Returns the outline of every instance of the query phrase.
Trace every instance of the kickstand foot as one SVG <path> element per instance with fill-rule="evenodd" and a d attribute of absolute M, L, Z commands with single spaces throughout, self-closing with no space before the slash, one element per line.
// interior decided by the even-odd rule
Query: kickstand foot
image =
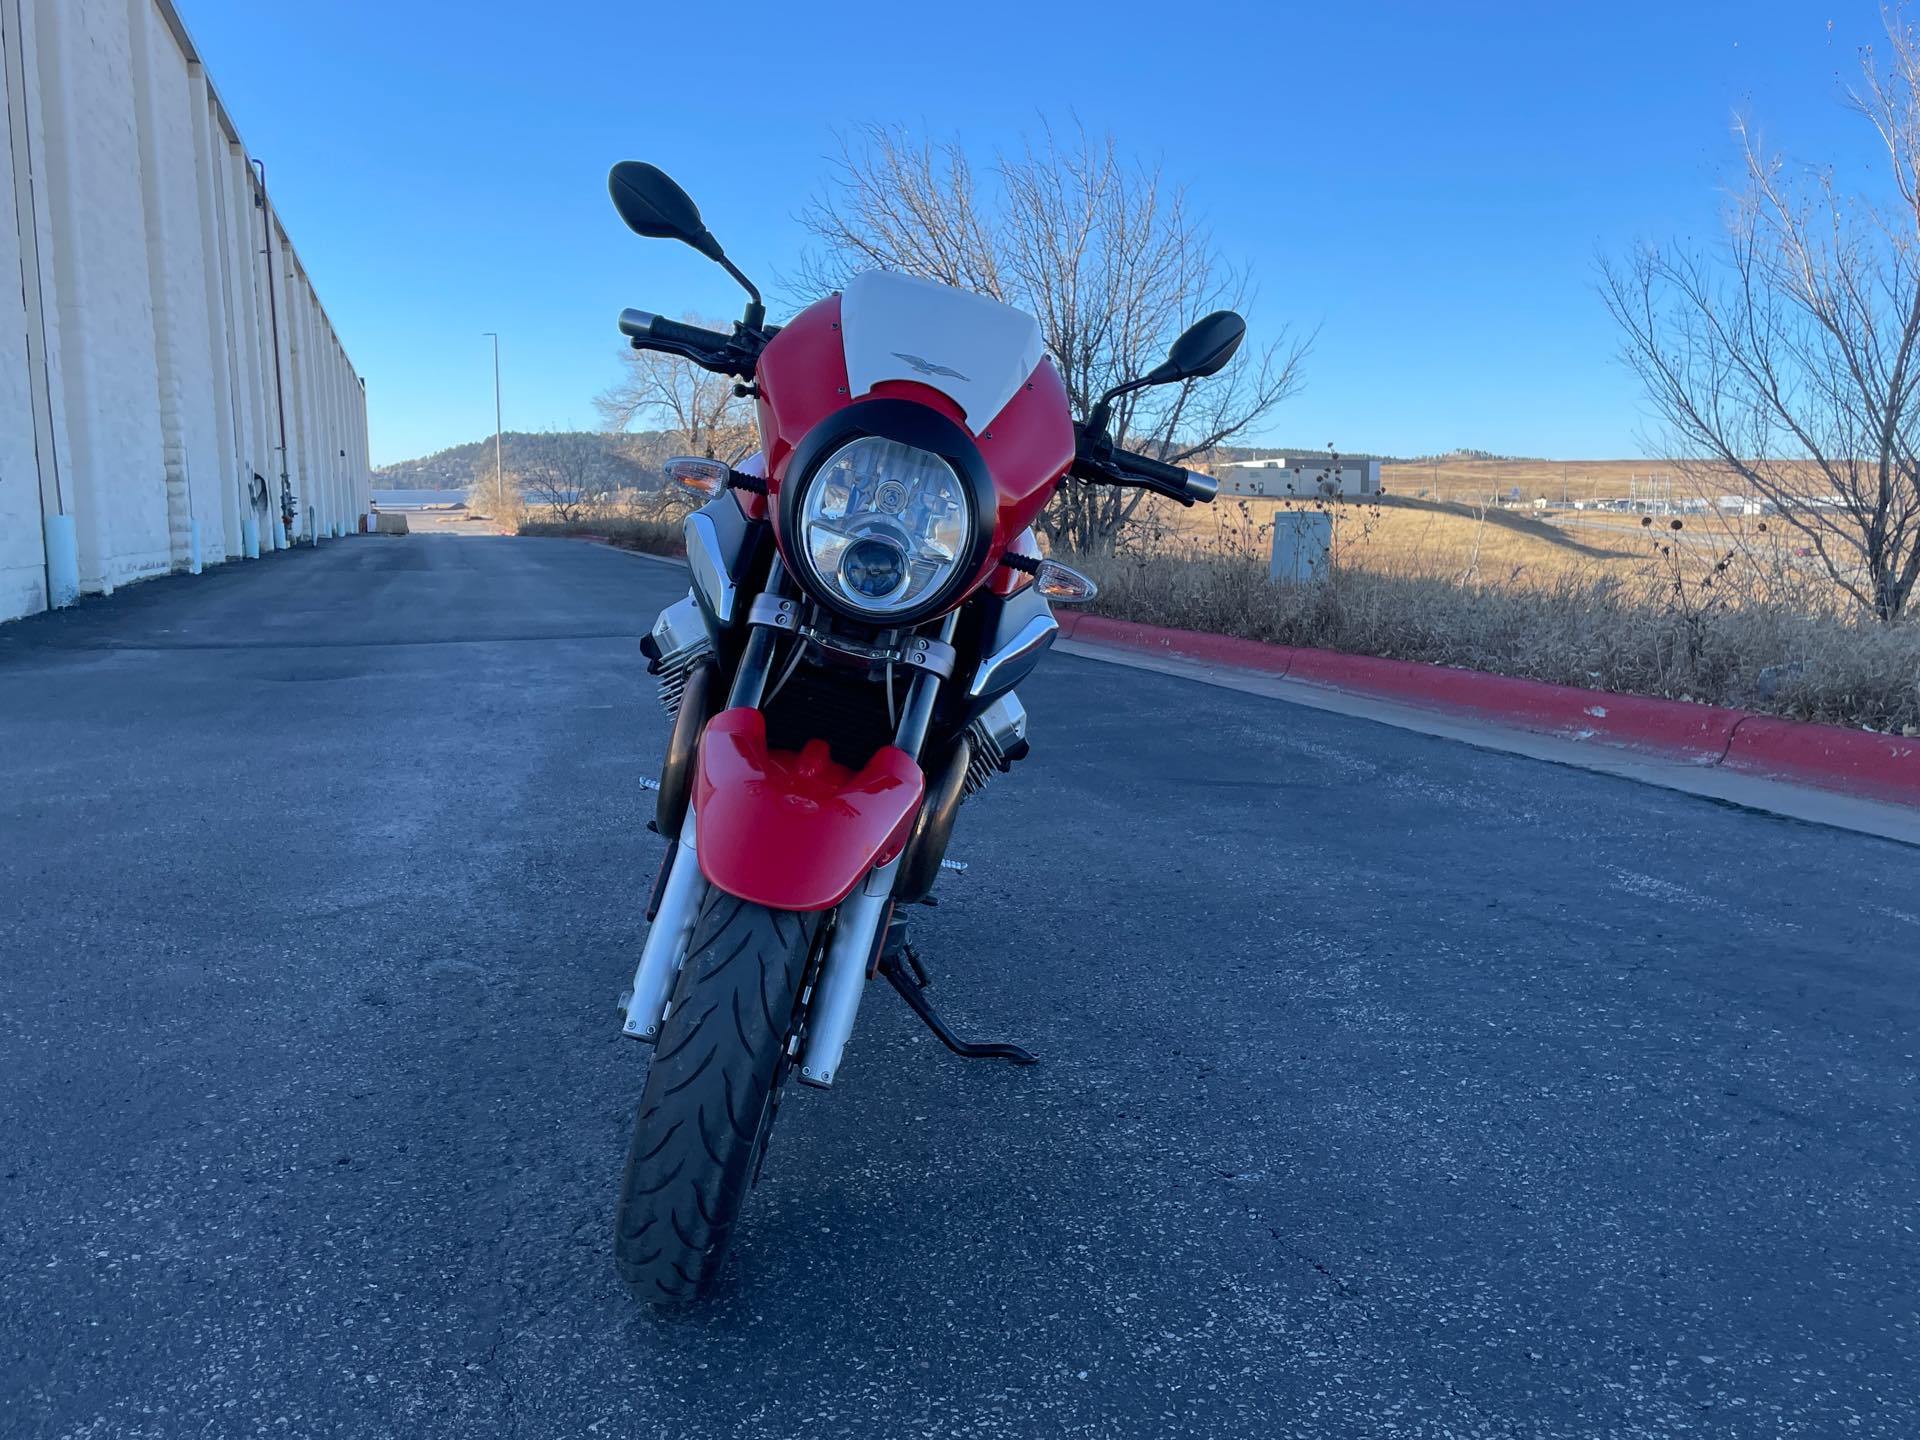
<path fill-rule="evenodd" d="M 928 981 L 918 956 L 910 945 L 903 944 L 883 955 L 878 970 L 930 1031 L 954 1054 L 966 1059 L 1003 1059 L 1020 1066 L 1037 1065 L 1038 1058 L 1020 1046 L 1006 1043 L 981 1043 L 962 1041 L 952 1030 L 924 994 Z"/>

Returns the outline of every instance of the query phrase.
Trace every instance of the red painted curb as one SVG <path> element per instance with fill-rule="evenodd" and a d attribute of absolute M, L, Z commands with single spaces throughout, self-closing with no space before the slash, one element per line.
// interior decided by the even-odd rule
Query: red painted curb
<path fill-rule="evenodd" d="M 1060 617 L 1064 636 L 1150 653 L 1165 653 L 1491 719 L 1534 732 L 1652 752 L 1708 766 L 1718 765 L 1888 802 L 1920 805 L 1920 742 L 1836 726 L 1796 722 L 1735 709 L 1573 687 L 1444 666 L 1272 644 L 1239 638 L 1139 624 L 1096 615 L 1071 613 Z"/>
<path fill-rule="evenodd" d="M 1238 637 L 1153 626 L 1095 615 L 1070 611 L 1055 614 L 1063 636 L 1070 638 L 1082 633 L 1089 640 L 1145 651 L 1164 651 L 1209 662 L 1285 674 L 1299 650 Z"/>
<path fill-rule="evenodd" d="M 1723 762 L 1728 768 L 1779 778 L 1795 779 L 1892 803 L 1920 804 L 1920 743 L 1913 739 L 1749 714 L 1739 724 Z"/>

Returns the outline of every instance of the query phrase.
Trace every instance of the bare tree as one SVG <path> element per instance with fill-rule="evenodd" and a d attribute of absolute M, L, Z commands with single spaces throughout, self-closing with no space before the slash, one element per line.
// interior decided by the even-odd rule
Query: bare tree
<path fill-rule="evenodd" d="M 624 432 L 643 422 L 664 430 L 672 452 L 729 460 L 753 443 L 754 423 L 750 405 L 735 393 L 732 377 L 713 374 L 677 357 L 629 348 L 621 351 L 625 374 L 594 402 L 609 431 Z M 690 313 L 682 318 L 689 323 L 726 331 L 729 325 Z"/>
<path fill-rule="evenodd" d="M 490 451 L 487 462 L 477 470 L 468 492 L 468 505 L 471 512 L 483 518 L 494 520 L 504 525 L 517 526 L 524 513 L 524 502 L 517 479 L 513 474 L 502 470 L 493 463 Z"/>
<path fill-rule="evenodd" d="M 546 432 L 528 446 L 532 456 L 519 472 L 520 489 L 528 499 L 548 506 L 554 518 L 565 525 L 577 524 L 584 514 L 603 505 L 615 490 L 618 479 L 604 438 L 588 432 Z"/>
<path fill-rule="evenodd" d="M 801 217 L 826 250 L 809 258 L 800 279 L 807 290 L 823 294 L 864 268 L 897 270 L 991 296 L 1035 315 L 1077 414 L 1085 415 L 1106 388 L 1152 369 L 1184 326 L 1215 308 L 1245 309 L 1253 298 L 1247 276 L 1222 260 L 1182 188 L 1167 182 L 1159 169 L 1122 160 L 1116 140 L 1079 133 L 1067 144 L 1046 130 L 1016 153 L 994 156 L 991 193 L 984 193 L 961 144 L 916 142 L 901 130 L 874 125 L 843 138 L 833 178 Z M 1307 344 L 1282 328 L 1266 347 L 1246 351 L 1217 378 L 1128 394 L 1114 407 L 1113 432 L 1119 444 L 1178 464 L 1246 433 L 1297 389 Z M 1085 551 L 1111 550 L 1145 493 L 1066 481 L 1040 522 L 1055 547 Z"/>
<path fill-rule="evenodd" d="M 1838 588 L 1879 619 L 1892 622 L 1906 612 L 1920 577 L 1920 463 L 1915 434 L 1920 418 L 1920 39 L 1898 13 L 1888 16 L 1889 63 L 1863 52 L 1861 85 L 1847 92 L 1849 107 L 1871 127 L 1886 180 L 1880 192 L 1848 192 L 1832 168 L 1796 172 L 1763 150 L 1747 122 L 1738 125 L 1746 185 L 1728 214 L 1725 250 L 1711 256 L 1649 247 L 1622 263 L 1602 263 L 1602 296 L 1625 335 L 1624 357 L 1640 376 L 1678 454 L 1696 456 L 1737 476 L 1804 540 Z"/>

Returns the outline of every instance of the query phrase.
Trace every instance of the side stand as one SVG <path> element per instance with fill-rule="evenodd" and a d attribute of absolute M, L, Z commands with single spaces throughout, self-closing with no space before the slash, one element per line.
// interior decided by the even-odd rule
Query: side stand
<path fill-rule="evenodd" d="M 890 946 L 879 962 L 878 973 L 885 978 L 924 1024 L 951 1052 L 965 1059 L 1003 1059 L 1022 1066 L 1038 1064 L 1038 1058 L 1022 1047 L 1005 1043 L 972 1043 L 959 1039 L 924 994 L 929 979 L 913 947 L 904 941 L 897 946 Z"/>

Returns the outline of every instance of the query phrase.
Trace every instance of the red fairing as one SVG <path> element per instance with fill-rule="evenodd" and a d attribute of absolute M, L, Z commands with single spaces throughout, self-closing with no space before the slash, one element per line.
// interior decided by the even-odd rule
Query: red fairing
<path fill-rule="evenodd" d="M 986 426 L 976 430 L 946 394 L 909 381 L 883 381 L 861 396 L 850 396 L 840 322 L 840 296 L 834 295 L 813 304 L 782 329 L 763 353 L 758 368 L 760 422 L 771 494 L 777 498 L 793 450 L 810 430 L 829 415 L 862 399 L 891 396 L 921 403 L 959 424 L 974 438 L 993 478 L 998 502 L 993 543 L 981 575 L 993 576 L 1001 553 L 1033 523 L 1073 460 L 1076 446 L 1066 388 L 1050 360 L 1043 358 L 1018 392 Z"/>
<path fill-rule="evenodd" d="M 757 368 L 758 404 L 763 450 L 772 493 L 776 496 L 794 448 L 817 422 L 849 403 L 846 364 L 840 328 L 840 298 L 837 293 L 806 308 L 782 329 L 762 354 Z"/>
<path fill-rule="evenodd" d="M 871 869 L 895 859 L 908 840 L 926 787 L 922 773 L 905 751 L 883 746 L 858 773 L 832 761 L 825 741 L 811 740 L 797 753 L 767 748 L 764 714 L 753 708 L 734 708 L 716 714 L 703 735 L 693 787 L 700 868 L 708 881 L 734 896 L 780 911 L 819 911 L 838 906 Z"/>

